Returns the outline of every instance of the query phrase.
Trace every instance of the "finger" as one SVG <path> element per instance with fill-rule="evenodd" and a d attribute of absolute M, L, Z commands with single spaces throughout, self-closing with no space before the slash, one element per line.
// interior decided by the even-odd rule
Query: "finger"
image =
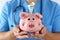
<path fill-rule="evenodd" d="M 29 37 L 32 38 L 34 37 L 34 34 L 30 34 Z"/>
<path fill-rule="evenodd" d="M 38 36 L 34 35 L 29 38 L 40 38 Z"/>
<path fill-rule="evenodd" d="M 15 26 L 14 29 L 15 32 L 20 32 L 20 30 L 19 26 Z"/>
<path fill-rule="evenodd" d="M 27 32 L 23 32 L 17 33 L 15 31 L 14 35 L 16 36 L 20 36 L 27 35 Z"/>
<path fill-rule="evenodd" d="M 45 28 L 43 26 L 39 32 L 39 34 L 42 34 L 42 30 Z"/>
<path fill-rule="evenodd" d="M 32 35 L 31 33 L 30 38 L 40 38 L 38 36 L 40 35 L 35 33 L 33 34 Z"/>
<path fill-rule="evenodd" d="M 48 32 L 45 27 L 44 29 L 43 27 L 42 33 L 44 33 Z"/>
<path fill-rule="evenodd" d="M 13 29 L 19 29 L 21 28 L 17 25 L 13 27 L 15 28 Z"/>
<path fill-rule="evenodd" d="M 15 29 L 14 32 L 19 33 L 20 33 L 20 29 Z"/>
<path fill-rule="evenodd" d="M 40 37 L 41 37 L 45 36 L 46 32 L 46 29 L 43 27 L 40 34 L 39 33 Z"/>
<path fill-rule="evenodd" d="M 22 36 L 17 36 L 17 38 L 29 38 L 28 35 L 24 35 Z"/>
<path fill-rule="evenodd" d="M 21 32 L 18 34 L 23 35 L 27 35 L 27 32 Z"/>
<path fill-rule="evenodd" d="M 37 31 L 36 33 L 35 31 L 34 37 L 38 37 L 39 35 L 39 31 Z"/>
<path fill-rule="evenodd" d="M 44 34 L 43 32 L 44 28 L 43 26 L 42 28 L 39 32 L 40 36 Z"/>
<path fill-rule="evenodd" d="M 15 33 L 14 31 L 14 35 L 17 36 L 20 34 L 16 32 Z"/>
<path fill-rule="evenodd" d="M 34 32 L 37 34 L 39 34 L 39 31 L 36 31 L 38 32 Z"/>

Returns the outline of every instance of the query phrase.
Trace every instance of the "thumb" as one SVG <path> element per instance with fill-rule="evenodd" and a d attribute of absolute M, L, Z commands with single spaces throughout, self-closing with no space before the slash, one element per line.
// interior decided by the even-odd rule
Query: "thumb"
<path fill-rule="evenodd" d="M 13 29 L 15 30 L 13 31 L 20 32 L 20 27 L 17 25 L 15 25 Z"/>

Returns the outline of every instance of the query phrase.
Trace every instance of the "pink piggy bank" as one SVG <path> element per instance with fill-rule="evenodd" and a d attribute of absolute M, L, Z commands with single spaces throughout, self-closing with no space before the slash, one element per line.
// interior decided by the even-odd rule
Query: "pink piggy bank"
<path fill-rule="evenodd" d="M 23 12 L 20 14 L 20 25 L 19 25 L 21 30 L 28 32 L 33 32 L 40 31 L 43 26 L 41 23 L 41 20 L 42 16 L 38 13 L 34 14 L 30 14 Z"/>

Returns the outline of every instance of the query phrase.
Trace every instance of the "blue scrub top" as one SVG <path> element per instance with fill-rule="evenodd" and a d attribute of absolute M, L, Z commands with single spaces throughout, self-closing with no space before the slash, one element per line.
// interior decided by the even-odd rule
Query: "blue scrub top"
<path fill-rule="evenodd" d="M 20 17 L 19 19 L 20 14 L 19 16 L 20 12 L 23 12 L 24 10 L 22 9 L 25 9 L 25 12 L 28 12 L 29 14 L 29 12 L 26 1 L 24 0 L 22 0 L 22 5 L 20 2 L 20 0 L 11 0 L 13 1 L 6 2 L 3 7 L 1 11 L 0 9 L 0 32 L 6 32 L 10 30 L 12 30 L 14 24 L 18 25 L 19 23 Z M 34 13 L 38 12 L 42 14 L 43 18 L 42 17 L 42 22 L 46 28 L 49 32 L 60 32 L 60 6 L 54 2 L 53 2 L 49 0 L 42 0 L 42 12 L 41 9 L 41 0 L 37 0 L 36 4 L 34 8 L 33 13 Z M 37 38 L 38 39 L 32 38 L 25 38 L 21 40 L 41 40 Z M 20 5 L 20 3 L 23 7 L 20 6 L 19 6 Z M 17 9 L 17 7 L 18 5 L 19 7 Z M 19 40 L 21 39 L 16 39 Z M 15 11 L 15 9 L 16 9 L 16 10 Z M 15 14 L 15 15 L 14 16 L 14 14 Z M 15 19 L 15 20 L 14 21 L 14 19 Z"/>

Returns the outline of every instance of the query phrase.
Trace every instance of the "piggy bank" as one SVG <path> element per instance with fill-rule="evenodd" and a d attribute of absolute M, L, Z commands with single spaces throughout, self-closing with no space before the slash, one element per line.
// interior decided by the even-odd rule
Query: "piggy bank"
<path fill-rule="evenodd" d="M 19 25 L 21 30 L 28 32 L 33 32 L 40 31 L 43 26 L 41 22 L 41 20 L 42 16 L 38 13 L 33 14 L 29 13 L 22 12 L 20 15 L 20 25 Z"/>

